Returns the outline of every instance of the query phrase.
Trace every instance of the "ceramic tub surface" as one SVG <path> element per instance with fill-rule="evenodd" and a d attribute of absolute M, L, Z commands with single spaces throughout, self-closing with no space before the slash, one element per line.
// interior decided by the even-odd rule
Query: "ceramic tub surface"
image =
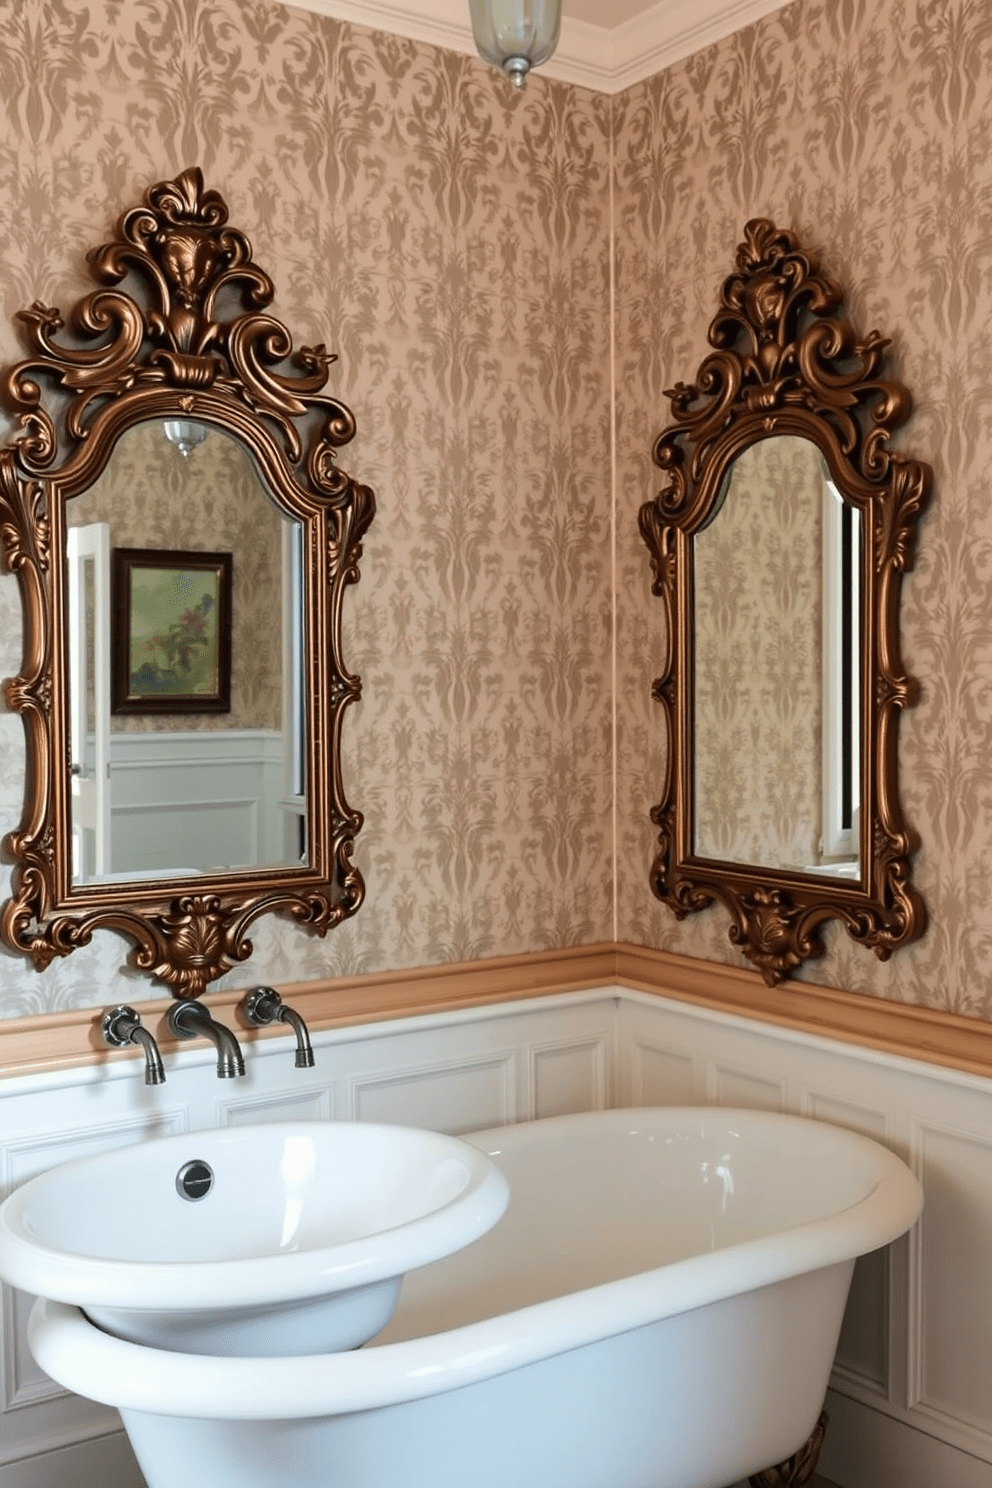
<path fill-rule="evenodd" d="M 922 1195 L 910 1171 L 888 1150 L 855 1134 L 797 1118 L 715 1108 L 604 1112 L 500 1129 L 471 1138 L 507 1174 L 512 1196 L 504 1218 L 469 1250 L 409 1274 L 389 1328 L 359 1352 L 304 1359 L 209 1359 L 138 1348 L 100 1333 L 71 1306 L 38 1303 L 29 1334 L 38 1362 L 62 1384 L 119 1407 L 151 1488 L 184 1488 L 173 1443 L 209 1463 L 213 1488 L 319 1488 L 460 1488 L 468 1478 L 478 1488 L 539 1488 L 563 1480 L 572 1488 L 718 1488 L 789 1456 L 810 1432 L 822 1405 L 856 1256 L 884 1245 L 913 1225 Z"/>
<path fill-rule="evenodd" d="M 167 1137 L 81 1160 L 47 1172 L 19 1188 L 0 1208 L 0 1276 L 33 1294 L 80 1305 L 109 1331 L 134 1341 L 202 1353 L 297 1353 L 353 1347 L 381 1328 L 394 1308 L 401 1274 L 473 1241 L 501 1216 L 507 1201 L 507 1181 L 489 1159 L 468 1143 L 432 1132 L 363 1123 L 295 1122 L 247 1126 Z M 212 1176 L 188 1198 L 180 1177 L 192 1164 Z"/>

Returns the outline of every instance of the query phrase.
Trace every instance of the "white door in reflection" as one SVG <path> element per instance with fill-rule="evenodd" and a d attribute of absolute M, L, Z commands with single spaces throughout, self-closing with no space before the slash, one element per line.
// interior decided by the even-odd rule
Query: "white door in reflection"
<path fill-rule="evenodd" d="M 110 527 L 105 521 L 70 528 L 67 534 L 67 584 L 70 696 L 70 745 L 73 881 L 80 882 L 109 874 L 111 845 L 109 765 L 110 726 Z"/>

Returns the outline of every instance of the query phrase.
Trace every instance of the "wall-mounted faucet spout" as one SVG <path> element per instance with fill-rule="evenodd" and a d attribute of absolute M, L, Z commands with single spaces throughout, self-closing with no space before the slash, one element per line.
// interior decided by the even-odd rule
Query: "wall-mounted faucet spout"
<path fill-rule="evenodd" d="M 141 1046 L 145 1056 L 145 1085 L 158 1085 L 165 1082 L 164 1068 L 159 1049 L 152 1034 L 142 1026 L 140 1017 L 131 1006 L 120 1005 L 104 1011 L 101 1021 L 101 1037 L 111 1047 L 125 1047 L 131 1043 Z"/>
<path fill-rule="evenodd" d="M 224 1025 L 214 1019 L 208 1008 L 194 1000 L 184 1000 L 173 1005 L 168 1015 L 168 1027 L 178 1039 L 189 1039 L 199 1036 L 207 1037 L 215 1046 L 217 1053 L 217 1073 L 219 1077 L 228 1078 L 245 1074 L 245 1066 L 240 1047 L 234 1034 Z"/>
<path fill-rule="evenodd" d="M 284 1003 L 279 993 L 272 988 L 260 987 L 248 994 L 242 1005 L 247 1020 L 255 1026 L 266 1026 L 275 1022 L 283 1022 L 292 1027 L 296 1035 L 297 1045 L 295 1059 L 295 1068 L 310 1068 L 314 1066 L 314 1056 L 307 1026 L 300 1014 Z"/>

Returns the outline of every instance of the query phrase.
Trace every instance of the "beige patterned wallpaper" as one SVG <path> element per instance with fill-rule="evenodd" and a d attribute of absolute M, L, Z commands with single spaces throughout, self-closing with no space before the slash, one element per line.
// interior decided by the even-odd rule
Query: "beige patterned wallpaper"
<path fill-rule="evenodd" d="M 934 498 L 921 526 L 918 561 L 903 588 L 904 657 L 922 685 L 921 703 L 903 718 L 900 752 L 905 810 L 923 839 L 914 870 L 931 915 L 926 937 L 881 964 L 832 926 L 827 956 L 802 973 L 813 982 L 990 1018 L 989 948 L 992 943 L 992 591 L 992 361 L 987 328 L 992 315 L 992 155 L 987 142 L 992 95 L 992 8 L 965 0 L 799 0 L 771 17 L 629 90 L 616 105 L 617 338 L 619 693 L 621 699 L 619 889 L 620 938 L 734 964 L 738 955 L 726 940 L 727 917 L 715 908 L 679 923 L 644 890 L 642 865 L 654 843 L 643 802 L 659 797 L 661 755 L 656 712 L 643 684 L 642 658 L 657 675 L 658 616 L 643 579 L 644 555 L 634 527 L 638 503 L 659 485 L 650 463 L 652 437 L 666 420 L 663 390 L 693 375 L 746 219 L 767 215 L 822 252 L 825 269 L 850 290 L 849 309 L 857 327 L 892 337 L 891 369 L 914 390 L 916 410 L 898 445 L 934 466 Z"/>
<path fill-rule="evenodd" d="M 355 409 L 360 433 L 341 463 L 377 491 L 378 516 L 364 543 L 363 580 L 346 595 L 346 662 L 363 676 L 364 698 L 346 719 L 347 797 L 367 816 L 356 854 L 369 888 L 363 911 L 323 941 L 269 917 L 253 933 L 257 953 L 230 977 L 239 985 L 452 961 L 612 938 L 610 662 L 609 101 L 537 78 L 521 95 L 476 60 L 257 0 L 19 0 L 0 7 L 0 362 L 21 354 L 9 317 L 36 299 L 66 308 L 87 284 L 85 252 L 152 183 L 198 163 L 276 283 L 274 310 L 302 345 L 322 342 L 338 354 L 329 389 Z M 14 956 L 0 953 L 0 1014 L 11 1016 L 156 993 L 150 984 L 119 977 L 125 943 L 107 934 L 40 974 Z M 16 822 L 23 790 L 22 723 L 0 715 L 0 810 L 5 831 Z M 7 577 L 0 586 L 0 676 L 16 672 L 21 656 L 16 584 Z"/>
<path fill-rule="evenodd" d="M 9 316 L 36 298 L 64 306 L 84 287 L 83 252 L 151 182 L 199 162 L 277 282 L 276 311 L 302 342 L 323 341 L 340 353 L 332 388 L 356 409 L 360 432 L 343 463 L 377 490 L 380 514 L 365 543 L 364 581 L 348 598 L 347 657 L 364 677 L 364 697 L 347 726 L 347 791 L 368 818 L 357 853 L 370 885 L 367 906 L 324 944 L 273 920 L 259 926 L 256 956 L 236 979 L 298 979 L 612 939 L 627 939 L 730 963 L 738 960 L 718 911 L 676 922 L 646 888 L 663 755 L 659 711 L 648 694 L 659 664 L 659 616 L 635 513 L 658 486 L 649 451 L 668 411 L 662 390 L 693 373 L 745 220 L 768 214 L 822 250 L 827 271 L 850 287 L 855 323 L 893 337 L 893 369 L 917 391 L 917 413 L 900 442 L 936 468 L 935 496 L 904 598 L 905 652 L 924 694 L 902 731 L 905 806 L 924 843 L 916 870 L 932 916 L 927 938 L 884 965 L 836 933 L 813 980 L 990 1018 L 986 968 L 990 941 L 992 622 L 986 591 L 992 568 L 992 357 L 985 328 L 992 306 L 992 155 L 987 146 L 992 83 L 992 12 L 967 0 L 803 0 L 611 100 L 536 76 L 519 95 L 475 60 L 255 0 L 19 0 L 0 9 L 0 360 L 19 354 Z M 10 1015 L 105 1002 L 117 984 L 123 944 L 106 937 L 43 974 L 0 956 L 0 1014 Z M 0 715 L 0 814 L 15 822 L 24 785 L 20 720 Z M 0 585 L 0 673 L 14 673 L 20 657 L 16 589 Z M 611 331 L 615 338 L 617 573 L 611 572 Z M 617 607 L 617 759 L 612 753 L 611 622 Z M 615 762 L 619 786 L 615 875 L 611 788 Z M 610 320 L 610 243 L 615 244 L 615 312 Z"/>

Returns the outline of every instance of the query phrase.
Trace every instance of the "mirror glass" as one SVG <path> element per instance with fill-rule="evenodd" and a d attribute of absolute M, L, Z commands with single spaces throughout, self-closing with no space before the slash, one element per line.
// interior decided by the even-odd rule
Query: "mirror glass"
<path fill-rule="evenodd" d="M 692 540 L 694 737 L 693 856 L 837 878 L 860 878 L 859 812 L 861 792 L 860 708 L 862 638 L 863 550 L 861 513 L 839 495 L 818 445 L 803 437 L 781 434 L 749 446 L 729 466 L 711 519 Z"/>
<path fill-rule="evenodd" d="M 247 449 L 235 437 L 210 424 L 150 419 L 127 430 L 116 444 L 103 474 L 84 494 L 66 501 L 72 854 L 72 885 L 252 868 L 307 865 L 304 707 L 301 683 L 305 641 L 301 583 L 302 526 L 273 501 Z"/>

